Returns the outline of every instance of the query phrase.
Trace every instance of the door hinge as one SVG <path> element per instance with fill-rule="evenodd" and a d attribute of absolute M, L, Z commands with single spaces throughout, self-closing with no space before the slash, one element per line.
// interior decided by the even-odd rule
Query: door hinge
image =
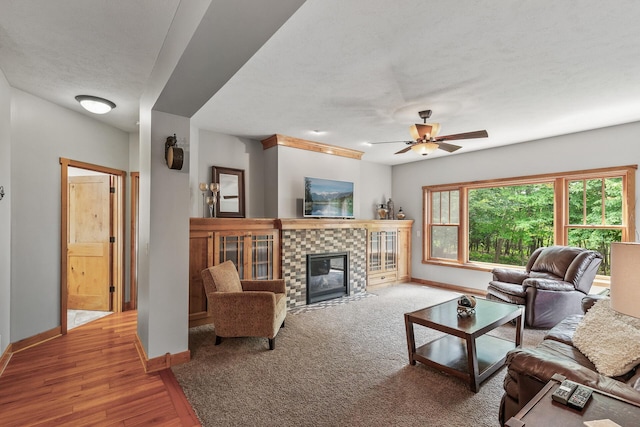
<path fill-rule="evenodd" d="M 112 238 L 111 236 L 109 240 L 110 242 L 111 243 L 115 243 L 116 239 L 116 238 L 112 236 Z"/>
<path fill-rule="evenodd" d="M 109 292 L 114 293 L 115 291 L 115 286 L 110 286 L 109 291 Z"/>
<path fill-rule="evenodd" d="M 116 188 L 114 187 L 110 187 L 110 193 L 116 193 Z"/>

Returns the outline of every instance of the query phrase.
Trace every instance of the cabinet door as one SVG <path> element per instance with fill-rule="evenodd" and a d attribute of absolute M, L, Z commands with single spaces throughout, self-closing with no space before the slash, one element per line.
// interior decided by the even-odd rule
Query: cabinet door
<path fill-rule="evenodd" d="M 251 278 L 255 280 L 270 280 L 277 277 L 277 272 L 276 268 L 278 260 L 273 257 L 278 255 L 279 251 L 275 250 L 278 243 L 278 231 L 252 235 L 250 240 L 251 246 L 250 254 L 251 256 L 250 264 L 251 268 Z"/>
<path fill-rule="evenodd" d="M 189 275 L 190 273 L 189 288 L 189 309 L 190 319 L 195 319 L 202 318 L 207 316 L 207 301 L 201 275 L 201 271 L 213 265 L 213 233 L 209 232 L 191 232 L 190 238 Z"/>
<path fill-rule="evenodd" d="M 397 270 L 397 260 L 398 240 L 397 238 L 398 234 L 396 230 L 392 231 L 387 231 L 383 232 L 384 234 L 384 271 L 393 271 Z"/>
<path fill-rule="evenodd" d="M 246 244 L 251 242 L 244 233 L 230 232 L 221 233 L 217 233 L 216 243 L 215 262 L 216 265 L 224 262 L 230 260 L 234 263 L 238 271 L 239 276 L 241 280 L 250 279 L 250 271 L 248 271 L 246 267 L 247 263 L 245 259 L 247 251 Z"/>
<path fill-rule="evenodd" d="M 384 236 L 384 232 L 380 231 L 369 231 L 368 264 L 368 272 L 373 273 L 379 272 L 383 271 L 383 258 Z"/>
<path fill-rule="evenodd" d="M 409 281 L 411 277 L 411 228 L 402 228 L 398 230 L 398 281 Z"/>

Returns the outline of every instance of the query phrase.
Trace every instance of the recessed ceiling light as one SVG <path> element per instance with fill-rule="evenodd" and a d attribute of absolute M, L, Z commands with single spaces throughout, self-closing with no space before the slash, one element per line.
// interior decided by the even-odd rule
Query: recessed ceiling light
<path fill-rule="evenodd" d="M 313 131 L 309 131 L 313 134 L 318 135 L 322 135 L 327 133 L 325 131 L 317 130 L 311 130 Z"/>
<path fill-rule="evenodd" d="M 112 110 L 112 109 L 116 107 L 116 104 L 108 100 L 98 97 L 87 95 L 79 95 L 74 98 L 87 110 L 95 114 L 105 114 Z"/>

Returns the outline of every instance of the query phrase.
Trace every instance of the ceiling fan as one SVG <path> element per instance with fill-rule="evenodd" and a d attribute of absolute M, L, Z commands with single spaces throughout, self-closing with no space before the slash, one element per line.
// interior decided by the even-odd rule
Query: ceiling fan
<path fill-rule="evenodd" d="M 401 154 L 412 150 L 424 156 L 428 155 L 437 149 L 441 149 L 451 153 L 463 147 L 456 145 L 447 143 L 442 141 L 482 138 L 489 137 L 486 130 L 441 136 L 438 135 L 441 125 L 437 123 L 427 124 L 426 120 L 431 116 L 432 110 L 419 111 L 419 115 L 423 120 L 423 124 L 415 124 L 410 127 L 410 132 L 413 140 L 409 141 L 391 141 L 372 143 L 373 144 L 394 143 L 403 142 L 409 146 L 395 153 L 396 154 Z"/>

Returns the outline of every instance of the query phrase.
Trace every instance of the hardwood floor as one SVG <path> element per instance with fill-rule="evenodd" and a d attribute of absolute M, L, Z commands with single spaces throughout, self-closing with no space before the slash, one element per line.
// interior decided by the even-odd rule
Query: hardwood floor
<path fill-rule="evenodd" d="M 138 312 L 129 311 L 124 313 L 116 313 L 69 331 L 66 336 L 54 338 L 46 342 L 13 354 L 6 368 L 0 377 L 0 426 L 19 426 L 70 425 L 76 426 L 99 425 L 139 426 L 145 425 L 180 426 L 200 426 L 199 422 L 171 371 L 167 370 L 146 374 L 134 344 Z"/>

